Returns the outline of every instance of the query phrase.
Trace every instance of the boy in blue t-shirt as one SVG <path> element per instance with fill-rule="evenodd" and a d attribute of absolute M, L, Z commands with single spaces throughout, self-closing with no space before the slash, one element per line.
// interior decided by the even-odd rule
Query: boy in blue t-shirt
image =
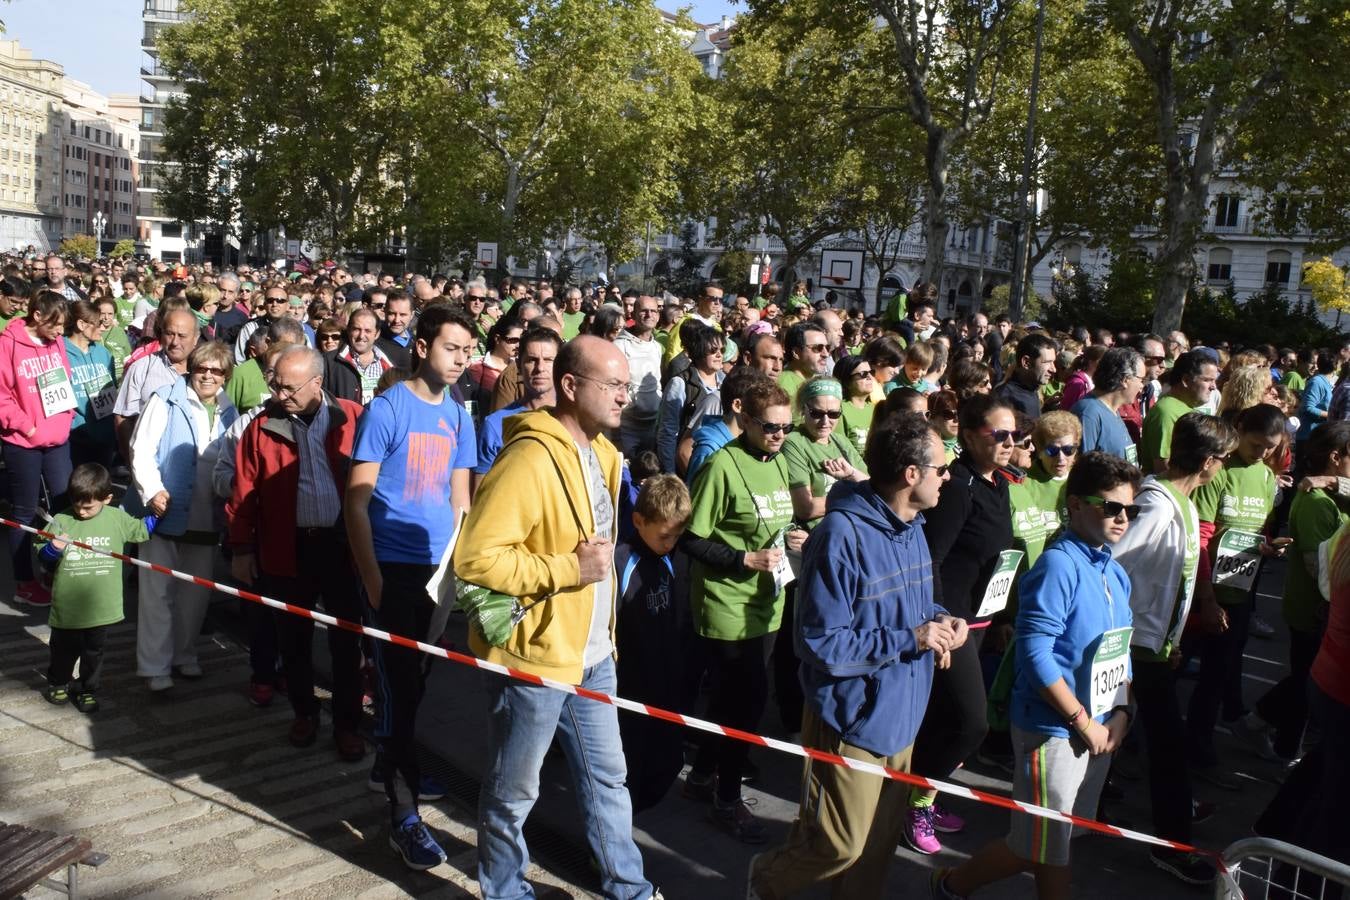
<path fill-rule="evenodd" d="M 414 377 L 375 397 L 360 420 L 344 511 L 351 548 L 377 627 L 412 639 L 426 639 L 435 605 L 426 588 L 448 545 L 459 510 L 469 506 L 469 471 L 476 463 L 476 441 L 471 416 L 448 392 L 464 370 L 476 342 L 473 323 L 463 311 L 438 303 L 426 308 L 418 322 L 413 347 Z M 412 869 L 428 869 L 445 861 L 445 854 L 424 825 L 416 809 L 421 780 L 414 744 L 415 718 L 424 690 L 425 674 L 421 652 L 376 641 L 375 658 L 381 689 L 378 734 L 383 736 L 371 777 L 382 778 L 391 808 L 390 844 Z"/>
<path fill-rule="evenodd" d="M 615 545 L 615 569 L 620 579 L 616 627 L 616 677 L 619 696 L 678 712 L 691 705 L 684 672 L 686 656 L 694 641 L 688 602 L 688 559 L 675 548 L 692 514 L 689 491 L 677 476 L 657 474 L 643 480 L 631 516 L 636 535 Z M 627 782 L 635 813 L 660 801 L 683 767 L 681 730 L 678 725 L 620 710 L 619 722 L 628 775 Z"/>

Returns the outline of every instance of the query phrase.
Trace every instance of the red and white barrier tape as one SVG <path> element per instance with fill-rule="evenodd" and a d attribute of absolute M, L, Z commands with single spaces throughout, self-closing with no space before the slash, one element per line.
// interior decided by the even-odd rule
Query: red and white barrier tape
<path fill-rule="evenodd" d="M 234 587 L 68 539 L 67 544 L 187 582 L 286 612 L 475 668 L 489 671 L 522 681 L 604 703 L 639 714 L 821 762 L 872 774 L 915 786 L 1073 825 L 1104 834 L 1170 849 L 1201 854 L 1219 860 L 1219 854 L 1181 843 L 952 783 L 939 781 L 737 729 L 667 710 L 546 678 L 381 630 L 361 625 Z M 1 517 L 0 523 L 48 539 L 58 539 L 57 535 Z"/>

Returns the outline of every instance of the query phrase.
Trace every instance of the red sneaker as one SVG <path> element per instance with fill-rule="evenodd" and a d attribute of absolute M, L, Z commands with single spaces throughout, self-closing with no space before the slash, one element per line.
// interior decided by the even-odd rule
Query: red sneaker
<path fill-rule="evenodd" d="M 17 586 L 15 596 L 15 602 L 41 608 L 49 608 L 51 604 L 51 595 L 49 590 L 36 581 L 26 581 Z"/>
<path fill-rule="evenodd" d="M 270 706 L 273 700 L 274 693 L 274 689 L 272 685 L 264 683 L 250 682 L 248 693 L 250 703 L 255 706 L 261 708 Z"/>

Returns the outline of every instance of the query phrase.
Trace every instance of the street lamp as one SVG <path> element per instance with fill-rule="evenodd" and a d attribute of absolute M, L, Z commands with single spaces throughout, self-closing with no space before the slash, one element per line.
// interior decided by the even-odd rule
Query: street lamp
<path fill-rule="evenodd" d="M 103 234 L 106 223 L 106 217 L 101 210 L 96 212 L 93 218 L 93 223 L 97 240 L 95 257 L 99 257 L 102 253 Z"/>

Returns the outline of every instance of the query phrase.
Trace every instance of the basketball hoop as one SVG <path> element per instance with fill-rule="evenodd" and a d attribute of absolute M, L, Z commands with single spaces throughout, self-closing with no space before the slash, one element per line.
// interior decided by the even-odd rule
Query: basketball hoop
<path fill-rule="evenodd" d="M 495 265 L 493 261 L 487 260 L 476 260 L 477 264 L 479 268 L 486 270 L 492 269 Z"/>
<path fill-rule="evenodd" d="M 847 279 L 840 276 L 835 276 L 828 275 L 822 276 L 822 280 L 830 283 L 836 287 L 842 286 L 846 283 Z"/>

